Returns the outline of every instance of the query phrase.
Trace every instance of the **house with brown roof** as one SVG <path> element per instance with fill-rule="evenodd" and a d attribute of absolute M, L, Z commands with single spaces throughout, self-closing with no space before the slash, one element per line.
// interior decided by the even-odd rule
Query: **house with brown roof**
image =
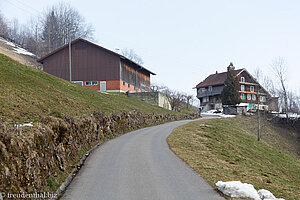
<path fill-rule="evenodd" d="M 150 91 L 150 75 L 156 75 L 144 67 L 125 57 L 115 52 L 109 50 L 86 40 L 80 38 L 71 42 L 71 63 L 69 57 L 69 44 L 65 45 L 55 50 L 37 61 L 43 64 L 43 70 L 48 73 L 66 80 L 70 80 L 75 83 L 85 86 L 98 91 L 117 92 L 135 92 Z"/>
<path fill-rule="evenodd" d="M 240 85 L 240 89 L 239 91 L 242 103 L 239 105 L 247 106 L 248 109 L 257 109 L 259 105 L 259 109 L 270 110 L 278 111 L 278 97 L 272 97 L 257 81 L 245 68 L 240 69 L 234 70 L 235 74 L 239 81 Z M 208 76 L 205 80 L 196 85 L 197 93 L 197 97 L 200 101 L 200 106 L 202 111 L 213 110 L 217 110 L 222 109 L 222 102 L 221 95 L 222 91 L 225 86 L 225 81 L 227 77 L 227 72 L 219 73 L 217 72 Z M 233 67 L 232 62 L 229 67 Z"/>

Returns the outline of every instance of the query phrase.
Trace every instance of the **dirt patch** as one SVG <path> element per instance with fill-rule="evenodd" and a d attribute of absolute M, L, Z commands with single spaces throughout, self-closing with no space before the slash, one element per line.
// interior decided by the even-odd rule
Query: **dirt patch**
<path fill-rule="evenodd" d="M 27 55 L 19 54 L 15 52 L 14 53 L 13 47 L 7 44 L 1 36 L 0 39 L 0 53 L 1 53 L 19 62 L 24 65 L 32 67 L 38 69 L 42 69 L 42 65 L 37 62 L 35 57 L 34 57 Z"/>

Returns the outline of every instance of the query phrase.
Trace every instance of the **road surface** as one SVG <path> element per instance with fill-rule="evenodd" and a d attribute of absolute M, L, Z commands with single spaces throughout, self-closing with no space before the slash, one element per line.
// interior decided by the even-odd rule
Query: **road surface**
<path fill-rule="evenodd" d="M 173 122 L 157 126 L 146 128 L 131 132 L 109 141 L 100 146 L 89 156 L 81 170 L 72 182 L 61 199 L 80 200 L 176 200 L 213 200 L 224 199 L 194 171 L 190 168 L 169 149 L 166 139 L 175 127 L 190 122 L 190 120 Z"/>

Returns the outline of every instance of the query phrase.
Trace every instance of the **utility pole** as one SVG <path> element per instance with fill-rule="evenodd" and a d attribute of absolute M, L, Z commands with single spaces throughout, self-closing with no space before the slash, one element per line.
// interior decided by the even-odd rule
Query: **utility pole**
<path fill-rule="evenodd" d="M 71 24 L 69 23 L 68 31 L 69 41 L 69 71 L 70 75 L 69 73 L 70 83 L 72 80 L 72 73 L 71 68 L 72 70 L 71 55 L 71 41 L 70 34 Z"/>
<path fill-rule="evenodd" d="M 261 133 L 260 114 L 259 105 L 260 101 L 259 90 L 259 85 L 257 88 L 257 98 L 258 106 L 257 110 L 258 114 L 258 135 L 256 136 L 258 136 L 257 140 L 260 141 Z"/>

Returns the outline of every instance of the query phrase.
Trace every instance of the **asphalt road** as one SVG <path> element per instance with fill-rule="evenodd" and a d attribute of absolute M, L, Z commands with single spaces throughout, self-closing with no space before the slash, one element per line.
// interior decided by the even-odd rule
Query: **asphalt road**
<path fill-rule="evenodd" d="M 81 170 L 72 182 L 61 199 L 80 200 L 172 200 L 213 200 L 224 199 L 194 171 L 190 168 L 169 149 L 166 139 L 175 127 L 186 123 L 190 121 L 177 121 L 153 127 L 146 128 L 128 133 L 105 143 L 98 148 L 89 156 Z"/>

